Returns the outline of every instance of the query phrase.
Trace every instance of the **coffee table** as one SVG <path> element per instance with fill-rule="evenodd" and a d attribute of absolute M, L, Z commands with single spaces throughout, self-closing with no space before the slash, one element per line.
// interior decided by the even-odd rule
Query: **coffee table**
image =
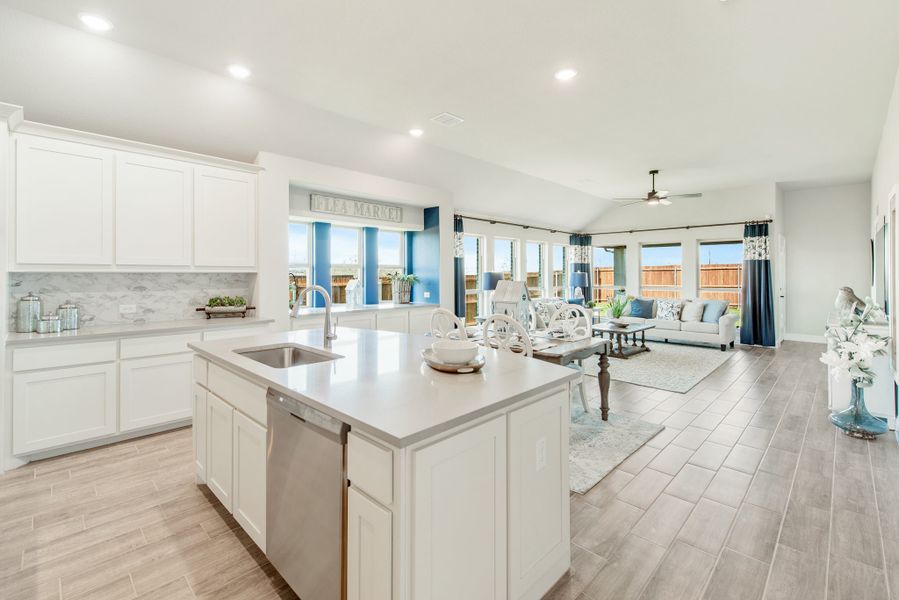
<path fill-rule="evenodd" d="M 641 324 L 628 324 L 623 326 L 615 325 L 609 322 L 603 322 L 593 326 L 593 331 L 597 333 L 602 337 L 604 334 L 608 334 L 610 340 L 614 341 L 617 337 L 617 350 L 613 347 L 609 355 L 616 358 L 625 359 L 642 352 L 649 352 L 650 350 L 645 344 L 645 331 L 654 328 L 654 325 Z M 631 345 L 627 345 L 627 340 L 629 336 L 633 337 Z M 640 333 L 640 346 L 637 345 L 637 334 Z"/>

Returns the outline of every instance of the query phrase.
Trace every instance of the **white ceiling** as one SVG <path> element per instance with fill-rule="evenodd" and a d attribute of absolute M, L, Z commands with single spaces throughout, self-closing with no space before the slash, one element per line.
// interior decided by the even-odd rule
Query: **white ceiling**
<path fill-rule="evenodd" d="M 894 0 L 827 1 L 815 0 L 571 0 L 562 1 L 406 0 L 267 0 L 261 3 L 232 0 L 0 0 L 5 5 L 78 28 L 78 11 L 98 12 L 116 24 L 108 38 L 222 74 L 229 63 L 240 62 L 254 71 L 247 84 L 399 132 L 418 125 L 426 131 L 421 143 L 431 143 L 603 197 L 640 195 L 648 187 L 647 169 L 661 168 L 659 187 L 673 193 L 711 190 L 763 181 L 855 181 L 869 178 L 899 60 L 899 3 Z M 466 122 L 449 130 L 427 120 L 442 110 L 463 116 Z M 580 76 L 565 85 L 554 80 L 552 72 L 567 65 L 578 69 Z"/>

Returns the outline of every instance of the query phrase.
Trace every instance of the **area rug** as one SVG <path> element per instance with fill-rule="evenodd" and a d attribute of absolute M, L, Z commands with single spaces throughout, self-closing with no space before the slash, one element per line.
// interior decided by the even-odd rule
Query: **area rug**
<path fill-rule="evenodd" d="M 591 413 L 585 413 L 579 402 L 572 402 L 571 407 L 569 463 L 569 483 L 571 491 L 581 494 L 585 493 L 622 462 L 662 430 L 663 426 L 636 419 L 609 413 L 609 421 L 602 421 L 598 404 L 591 404 Z"/>
<path fill-rule="evenodd" d="M 611 379 L 653 388 L 682 393 L 687 392 L 735 354 L 733 350 L 722 352 L 717 348 L 658 342 L 647 342 L 650 352 L 641 353 L 626 359 L 609 358 Z M 598 356 L 584 361 L 585 374 L 595 376 L 599 373 Z"/>

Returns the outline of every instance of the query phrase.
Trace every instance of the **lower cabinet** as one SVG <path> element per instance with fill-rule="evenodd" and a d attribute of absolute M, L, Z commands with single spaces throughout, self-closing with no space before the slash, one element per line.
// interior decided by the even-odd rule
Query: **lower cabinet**
<path fill-rule="evenodd" d="M 212 393 L 206 393 L 206 481 L 209 488 L 230 513 L 233 509 L 232 497 L 233 465 L 233 422 L 234 408 Z"/>
<path fill-rule="evenodd" d="M 106 363 L 15 374 L 13 378 L 13 453 L 24 454 L 111 435 L 116 432 L 116 408 L 117 404 L 116 363 Z"/>
<path fill-rule="evenodd" d="M 504 415 L 413 452 L 412 457 L 412 521 L 415 525 L 412 535 L 412 584 L 411 597 L 417 600 L 447 600 L 463 598 L 504 600 L 507 596 L 507 578 L 506 417 Z"/>
<path fill-rule="evenodd" d="M 424 335 L 430 333 L 430 322 L 433 309 L 411 309 L 409 312 L 409 333 L 413 335 Z"/>
<path fill-rule="evenodd" d="M 347 520 L 347 600 L 390 600 L 392 591 L 392 516 L 390 512 L 351 486 L 348 491 Z"/>
<path fill-rule="evenodd" d="M 199 385 L 194 384 L 192 397 L 193 407 L 193 415 L 192 436 L 196 474 L 199 483 L 206 483 L 207 479 L 206 474 L 207 433 L 206 429 L 207 407 L 207 393 L 205 389 Z"/>
<path fill-rule="evenodd" d="M 120 361 L 120 431 L 127 431 L 189 418 L 192 416 L 191 393 L 193 378 L 193 353 L 188 353 L 124 360 Z"/>
<path fill-rule="evenodd" d="M 266 429 L 238 411 L 233 412 L 233 516 L 261 549 L 265 552 L 266 516 Z"/>
<path fill-rule="evenodd" d="M 372 312 L 363 312 L 361 313 L 342 313 L 332 314 L 332 319 L 337 319 L 337 326 L 364 329 L 377 329 L 376 320 L 376 315 Z"/>
<path fill-rule="evenodd" d="M 386 311 L 377 315 L 377 330 L 382 331 L 387 331 L 405 333 L 409 333 L 408 311 Z"/>

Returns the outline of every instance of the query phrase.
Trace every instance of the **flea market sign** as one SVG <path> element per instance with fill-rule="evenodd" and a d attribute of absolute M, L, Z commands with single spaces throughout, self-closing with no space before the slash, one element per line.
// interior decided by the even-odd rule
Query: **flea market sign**
<path fill-rule="evenodd" d="M 352 199 L 320 195 L 311 193 L 311 211 L 335 215 L 394 222 L 402 222 L 402 207 L 394 206 Z"/>

